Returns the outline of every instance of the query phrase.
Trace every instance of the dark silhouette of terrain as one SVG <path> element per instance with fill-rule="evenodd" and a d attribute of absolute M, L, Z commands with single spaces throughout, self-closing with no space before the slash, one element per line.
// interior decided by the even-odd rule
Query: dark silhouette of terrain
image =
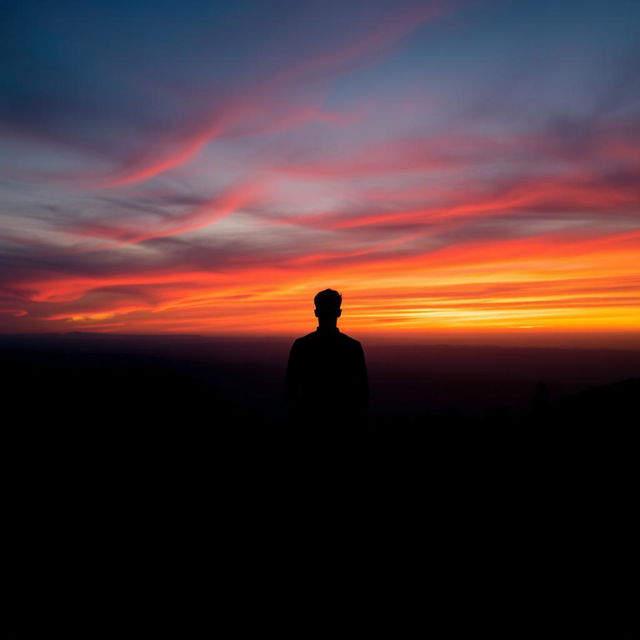
<path fill-rule="evenodd" d="M 362 344 L 338 330 L 337 320 L 341 315 L 341 294 L 328 288 L 314 297 L 315 315 L 318 319 L 318 327 L 315 331 L 295 341 L 290 352 L 287 369 L 285 387 L 287 405 L 290 422 L 303 428 L 311 425 L 328 429 L 339 427 L 347 428 L 364 424 L 367 415 L 368 397 L 367 372 Z"/>
<path fill-rule="evenodd" d="M 627 428 L 640 432 L 640 376 L 607 385 L 587 388 L 575 393 L 559 397 L 534 406 L 533 411 L 525 413 L 525 423 L 556 427 L 597 425 L 603 428 Z"/>
<path fill-rule="evenodd" d="M 243 339 L 185 336 L 74 334 L 0 336 L 0 360 L 5 427 L 10 431 L 79 427 L 88 433 L 97 428 L 134 432 L 142 430 L 199 429 L 218 434 L 246 428 L 268 429 L 283 425 L 286 417 L 283 392 L 290 342 L 285 339 Z M 633 397 L 640 374 L 640 351 L 579 349 L 478 347 L 371 343 L 367 345 L 370 426 L 384 429 L 516 424 L 550 419 L 551 413 L 572 423 L 584 412 L 585 420 L 609 411 L 608 426 L 627 426 L 638 411 Z M 542 403 L 536 390 L 541 381 L 547 387 Z"/>
<path fill-rule="evenodd" d="M 73 558 L 94 576 L 117 575 L 113 585 L 105 583 L 108 594 L 129 586 L 137 603 L 139 581 L 127 579 L 145 549 L 148 563 L 141 569 L 165 588 L 167 547 L 174 545 L 182 563 L 199 571 L 216 536 L 215 562 L 231 550 L 232 577 L 241 582 L 258 580 L 260 598 L 272 585 L 272 576 L 282 569 L 282 557 L 299 567 L 301 558 L 328 565 L 335 576 L 356 558 L 356 570 L 377 589 L 404 579 L 408 589 L 399 596 L 415 610 L 423 611 L 422 592 L 414 589 L 415 566 L 427 567 L 434 607 L 445 612 L 450 636 L 459 637 L 460 602 L 472 629 L 490 630 L 495 637 L 543 637 L 547 631 L 534 626 L 546 609 L 540 594 L 566 608 L 569 575 L 593 586 L 594 549 L 623 550 L 613 565 L 627 569 L 624 535 L 635 515 L 640 352 L 634 351 L 367 344 L 367 366 L 370 388 L 370 428 L 354 439 L 331 438 L 331 446 L 299 436 L 300 428 L 286 430 L 283 391 L 290 341 L 286 339 L 238 339 L 191 336 L 131 336 L 80 334 L 0 337 L 3 412 L 2 441 L 9 498 L 17 504 L 4 510 L 13 541 L 4 545 L 16 565 L 11 589 L 24 604 L 13 605 L 21 637 L 45 638 L 46 633 L 28 631 L 36 604 L 20 580 L 43 591 L 45 600 L 59 588 Z M 599 525 L 614 532 L 615 544 L 600 536 Z M 411 576 L 386 571 L 390 565 L 406 567 Z M 49 630 L 57 625 L 45 614 L 38 617 Z M 66 617 L 77 616 L 75 600 Z M 93 602 L 97 592 L 85 589 Z M 510 611 L 518 624 L 506 621 Z M 42 575 L 51 576 L 43 589 Z M 326 543 L 335 538 L 338 549 Z"/>

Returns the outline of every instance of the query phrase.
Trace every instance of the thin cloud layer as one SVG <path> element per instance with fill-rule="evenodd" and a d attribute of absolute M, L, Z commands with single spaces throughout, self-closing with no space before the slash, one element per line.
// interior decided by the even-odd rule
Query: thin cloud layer
<path fill-rule="evenodd" d="M 313 321 L 308 302 L 317 290 L 330 286 L 345 292 L 345 330 L 397 333 L 442 330 L 637 330 L 640 240 L 640 56 L 631 26 L 640 19 L 640 9 L 627 2 L 607 3 L 375 1 L 364 2 L 182 3 L 57 3 L 54 9 L 26 1 L 8 11 L 2 47 L 10 64 L 2 72 L 0 179 L 0 332 L 89 331 L 247 334 L 298 333 Z"/>

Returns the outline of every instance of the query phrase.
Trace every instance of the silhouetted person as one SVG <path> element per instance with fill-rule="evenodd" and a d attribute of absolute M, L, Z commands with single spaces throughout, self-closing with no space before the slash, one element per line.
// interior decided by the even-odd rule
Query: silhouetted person
<path fill-rule="evenodd" d="M 336 426 L 345 427 L 362 425 L 366 419 L 368 400 L 368 383 L 364 353 L 360 343 L 337 329 L 337 320 L 341 315 L 341 295 L 336 291 L 327 289 L 314 296 L 315 316 L 319 319 L 316 331 L 296 340 L 291 348 L 286 377 L 286 397 L 290 418 L 300 426 L 309 425 L 330 428 Z"/>

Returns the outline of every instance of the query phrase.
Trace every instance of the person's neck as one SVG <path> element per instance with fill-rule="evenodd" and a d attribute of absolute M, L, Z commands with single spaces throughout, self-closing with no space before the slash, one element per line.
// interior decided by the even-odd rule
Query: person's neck
<path fill-rule="evenodd" d="M 339 331 L 335 322 L 333 323 L 319 323 L 317 330 L 320 333 L 335 333 Z"/>

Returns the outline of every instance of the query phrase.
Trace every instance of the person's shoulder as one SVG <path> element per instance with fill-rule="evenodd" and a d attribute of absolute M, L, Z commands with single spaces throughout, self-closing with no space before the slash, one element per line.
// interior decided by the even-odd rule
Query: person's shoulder
<path fill-rule="evenodd" d="M 361 343 L 359 341 L 344 333 L 340 332 L 340 336 L 343 341 L 344 342 L 350 345 L 355 347 L 356 346 L 361 347 Z"/>
<path fill-rule="evenodd" d="M 317 334 L 315 331 L 296 339 L 294 342 L 294 345 L 298 344 L 299 345 L 303 345 L 308 343 L 311 341 L 315 340 L 317 338 Z"/>

